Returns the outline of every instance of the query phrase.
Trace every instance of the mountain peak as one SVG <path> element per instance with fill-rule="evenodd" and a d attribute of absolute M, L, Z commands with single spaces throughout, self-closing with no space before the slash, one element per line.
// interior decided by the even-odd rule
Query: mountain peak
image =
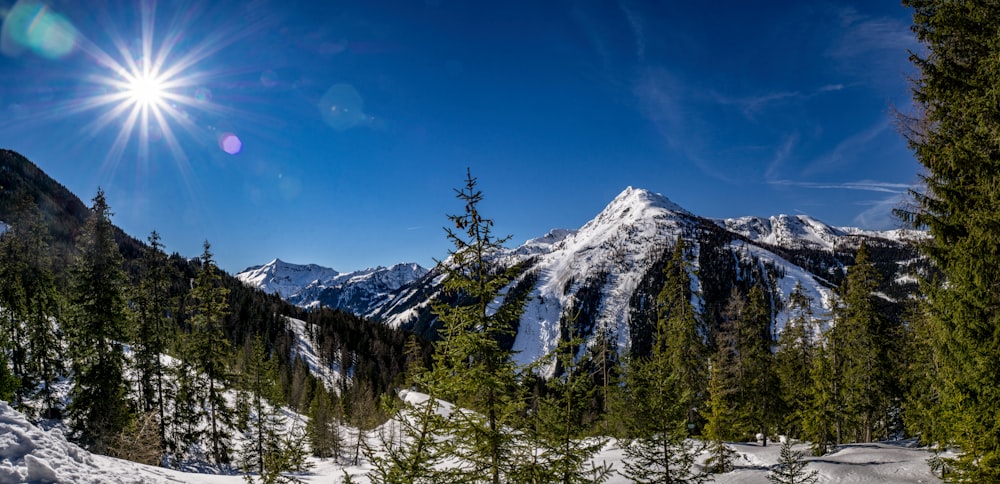
<path fill-rule="evenodd" d="M 675 212 L 686 214 L 690 214 L 690 212 L 672 201 L 667 197 L 661 194 L 650 191 L 646 189 L 628 186 L 608 204 L 608 208 L 621 206 L 641 208 L 650 207 L 660 208 Z"/>

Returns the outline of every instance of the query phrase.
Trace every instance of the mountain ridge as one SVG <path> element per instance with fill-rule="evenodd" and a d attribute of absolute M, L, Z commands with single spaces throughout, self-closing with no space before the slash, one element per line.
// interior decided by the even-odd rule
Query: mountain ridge
<path fill-rule="evenodd" d="M 717 324 L 726 298 L 733 289 L 746 293 L 753 284 L 763 285 L 772 303 L 773 330 L 778 334 L 784 324 L 783 302 L 799 283 L 813 300 L 814 313 L 821 316 L 830 312 L 834 288 L 840 284 L 862 240 L 869 244 L 886 281 L 880 289 L 888 304 L 886 311 L 895 315 L 902 311 L 896 301 L 916 290 L 915 273 L 921 270 L 918 256 L 905 239 L 922 237 L 919 231 L 874 231 L 851 227 L 834 227 L 807 215 L 784 215 L 711 219 L 697 216 L 661 194 L 629 186 L 615 197 L 592 219 L 577 229 L 554 229 L 500 254 L 497 259 L 522 269 L 516 279 L 505 289 L 506 293 L 524 291 L 528 296 L 514 337 L 504 343 L 514 350 L 519 363 L 532 363 L 552 352 L 572 319 L 590 346 L 597 334 L 611 335 L 619 352 L 644 352 L 656 319 L 650 312 L 662 283 L 662 267 L 677 239 L 685 239 L 694 303 L 711 328 Z M 330 289 L 336 283 L 319 281 L 303 286 L 302 296 L 288 299 L 301 307 L 320 304 L 338 307 L 396 328 L 401 328 L 434 339 L 438 322 L 430 309 L 432 300 L 449 297 L 441 292 L 442 273 L 433 267 L 405 283 L 351 305 L 342 294 L 361 289 Z M 316 294 L 329 291 L 324 303 Z"/>

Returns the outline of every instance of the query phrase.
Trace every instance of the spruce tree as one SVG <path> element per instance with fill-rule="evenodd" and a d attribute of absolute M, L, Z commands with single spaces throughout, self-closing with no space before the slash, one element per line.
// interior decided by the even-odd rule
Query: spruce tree
<path fill-rule="evenodd" d="M 731 438 L 735 425 L 736 413 L 732 403 L 734 389 L 731 376 L 726 374 L 728 369 L 722 361 L 732 357 L 720 353 L 712 358 L 708 391 L 706 419 L 703 435 L 708 441 L 708 448 L 710 455 L 707 463 L 709 471 L 715 473 L 723 473 L 731 471 L 734 465 L 735 451 L 726 445 L 726 440 Z M 720 352 L 726 350 L 720 347 Z"/>
<path fill-rule="evenodd" d="M 515 461 L 516 436 L 510 427 L 524 410 L 525 404 L 518 391 L 518 369 L 512 358 L 512 351 L 501 346 L 500 339 L 509 339 L 522 310 L 523 300 L 506 300 L 498 306 L 493 304 L 513 279 L 515 268 L 502 265 L 497 259 L 507 238 L 497 238 L 492 234 L 493 221 L 483 216 L 479 208 L 483 195 L 471 173 L 467 174 L 464 188 L 455 191 L 465 209 L 465 213 L 447 216 L 452 225 L 445 228 L 448 240 L 454 244 L 450 257 L 438 265 L 445 275 L 444 291 L 455 296 L 458 302 L 452 305 L 437 301 L 432 307 L 441 324 L 440 337 L 435 350 L 433 366 L 422 383 L 432 397 L 452 402 L 469 410 L 456 410 L 449 414 L 446 431 L 450 435 L 446 448 L 458 461 L 454 478 L 457 482 L 487 482 L 498 484 L 507 480 L 506 476 L 515 474 L 519 463 Z"/>
<path fill-rule="evenodd" d="M 190 293 L 191 327 L 189 358 L 193 358 L 194 368 L 205 380 L 204 403 L 208 423 L 207 436 L 212 460 L 217 463 L 226 463 L 230 461 L 229 449 L 231 441 L 230 428 L 234 421 L 234 413 L 223 394 L 229 377 L 228 368 L 230 345 L 223 332 L 223 324 L 228 311 L 227 297 L 229 290 L 223 286 L 220 271 L 215 264 L 210 244 L 206 241 L 200 260 L 201 264 Z"/>
<path fill-rule="evenodd" d="M 591 463 L 591 459 L 607 443 L 605 438 L 585 438 L 589 426 L 584 423 L 586 409 L 597 393 L 597 388 L 585 369 L 586 362 L 577 357 L 577 352 L 585 341 L 576 334 L 576 317 L 565 322 L 567 327 L 561 331 L 566 337 L 561 337 L 553 356 L 560 373 L 535 385 L 535 391 L 524 427 L 523 434 L 527 444 L 521 449 L 524 461 L 531 464 L 524 466 L 517 480 L 521 482 L 547 482 L 567 484 L 604 482 L 612 475 L 611 464 L 597 465 Z"/>
<path fill-rule="evenodd" d="M 738 333 L 742 364 L 742 373 L 740 377 L 740 384 L 743 418 L 750 430 L 763 436 L 763 444 L 766 446 L 770 430 L 777 419 L 779 383 L 774 369 L 775 365 L 772 348 L 772 315 L 771 308 L 760 285 L 755 283 L 748 294 Z"/>
<path fill-rule="evenodd" d="M 921 245 L 943 277 L 925 284 L 932 346 L 939 373 L 934 385 L 941 401 L 936 411 L 942 416 L 941 443 L 958 444 L 962 453 L 955 462 L 957 482 L 1000 482 L 1000 390 L 1000 271 L 1000 239 L 997 234 L 1000 194 L 1000 118 L 997 114 L 996 92 L 1000 83 L 1000 43 L 996 42 L 1000 23 L 1000 6 L 994 2 L 931 0 L 904 0 L 904 4 L 913 10 L 913 31 L 924 48 L 910 55 L 920 73 L 913 83 L 913 97 L 919 111 L 913 119 L 904 120 L 904 131 L 919 163 L 923 166 L 924 191 L 914 193 L 915 207 L 900 214 L 915 226 L 929 228 L 930 236 Z"/>
<path fill-rule="evenodd" d="M 849 268 L 834 309 L 834 325 L 830 333 L 833 344 L 835 370 L 838 374 L 838 399 L 842 404 L 851 441 L 871 442 L 877 429 L 887 430 L 887 414 L 891 402 L 889 390 L 892 373 L 890 362 L 889 343 L 892 336 L 887 322 L 878 309 L 875 293 L 880 277 L 869 259 L 867 247 L 863 242 L 858 249 L 854 265 Z"/>
<path fill-rule="evenodd" d="M 74 437 L 93 452 L 104 453 L 113 440 L 129 423 L 132 417 L 132 407 L 128 400 L 123 345 L 127 341 L 129 316 L 125 296 L 127 280 L 123 267 L 123 259 L 114 238 L 114 227 L 110 220 L 111 213 L 103 192 L 98 190 L 78 242 L 79 255 L 71 269 L 71 298 L 72 309 L 66 324 L 69 352 L 74 379 L 68 412 Z"/>
<path fill-rule="evenodd" d="M 0 293 L 0 310 L 5 341 L 0 341 L 0 347 L 7 350 L 12 362 L 11 384 L 19 388 L 16 395 L 18 404 L 26 397 L 37 397 L 41 404 L 41 409 L 22 407 L 22 411 L 33 414 L 38 410 L 43 418 L 52 418 L 58 415 L 58 403 L 52 391 L 52 385 L 63 370 L 61 336 L 54 323 L 60 314 L 61 299 L 56 289 L 50 253 L 50 235 L 43 223 L 39 209 L 29 198 L 18 202 L 10 229 L 0 235 L 0 279 L 3 283 Z"/>
<path fill-rule="evenodd" d="M 806 471 L 807 464 L 802 451 L 796 451 L 792 449 L 792 443 L 791 439 L 787 439 L 782 444 L 780 451 L 780 458 L 776 466 L 767 475 L 768 480 L 774 484 L 815 484 L 818 480 L 818 471 Z"/>
<path fill-rule="evenodd" d="M 310 448 L 314 456 L 320 458 L 330 458 L 339 459 L 343 450 L 344 440 L 341 431 L 341 423 L 342 413 L 338 404 L 334 402 L 334 398 L 321 383 L 313 393 L 309 409 L 309 420 L 307 424 L 306 431 L 309 438 Z"/>
<path fill-rule="evenodd" d="M 807 393 L 811 383 L 810 376 L 815 344 L 815 325 L 813 319 L 812 298 L 807 295 L 801 283 L 797 283 L 789 297 L 787 321 L 778 341 L 778 349 L 775 356 L 776 369 L 779 379 L 785 415 L 783 425 L 786 434 L 797 438 L 801 437 L 802 415 L 807 405 Z"/>
<path fill-rule="evenodd" d="M 678 237 L 671 256 L 664 270 L 665 276 L 663 287 L 657 297 L 657 321 L 654 351 L 667 359 L 671 375 L 679 384 L 679 403 L 687 407 L 689 416 L 688 424 L 695 424 L 696 410 L 703 400 L 708 378 L 707 362 L 708 352 L 703 336 L 707 332 L 691 301 L 691 281 L 688 271 L 684 238 Z"/>
<path fill-rule="evenodd" d="M 838 376 L 834 369 L 836 365 L 834 359 L 837 352 L 831 349 L 836 343 L 828 338 L 827 345 L 820 344 L 816 346 L 809 375 L 810 383 L 806 391 L 806 403 L 802 415 L 802 424 L 803 436 L 812 443 L 811 447 L 813 455 L 823 455 L 830 451 L 833 446 L 841 442 L 840 435 L 841 421 L 843 413 L 839 400 L 838 383 Z"/>
<path fill-rule="evenodd" d="M 133 350 L 138 377 L 140 400 L 145 412 L 153 411 L 157 414 L 158 429 L 161 439 L 166 440 L 167 408 L 170 397 L 169 393 L 170 387 L 161 357 L 166 353 L 169 340 L 171 336 L 168 299 L 170 280 L 168 261 L 159 234 L 153 230 L 148 239 L 149 245 L 145 247 L 141 261 L 141 277 L 135 299 L 137 307 L 137 325 Z"/>
<path fill-rule="evenodd" d="M 624 475 L 635 483 L 697 483 L 709 480 L 709 475 L 695 468 L 695 458 L 701 449 L 697 442 L 688 438 L 689 407 L 685 403 L 683 384 L 679 380 L 679 374 L 673 372 L 669 360 L 664 353 L 655 350 L 651 356 L 629 362 L 626 368 L 626 399 L 629 409 L 629 431 L 630 437 L 625 445 Z"/>
<path fill-rule="evenodd" d="M 283 474 L 300 469 L 304 452 L 303 443 L 295 431 L 289 432 L 287 428 L 287 422 L 282 410 L 283 400 L 278 380 L 278 363 L 276 358 L 268 353 L 267 349 L 258 335 L 248 344 L 244 356 L 244 363 L 240 377 L 242 391 L 247 393 L 250 412 L 244 445 L 240 457 L 240 464 L 248 481 L 252 481 L 254 473 L 263 483 L 284 482 L 292 481 Z"/>

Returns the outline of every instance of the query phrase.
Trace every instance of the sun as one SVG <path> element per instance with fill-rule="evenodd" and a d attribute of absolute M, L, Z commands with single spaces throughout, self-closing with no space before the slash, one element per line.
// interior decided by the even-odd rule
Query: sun
<path fill-rule="evenodd" d="M 138 75 L 130 75 L 126 76 L 125 92 L 129 101 L 141 107 L 157 106 L 163 104 L 166 94 L 164 80 L 155 75 L 146 72 Z"/>

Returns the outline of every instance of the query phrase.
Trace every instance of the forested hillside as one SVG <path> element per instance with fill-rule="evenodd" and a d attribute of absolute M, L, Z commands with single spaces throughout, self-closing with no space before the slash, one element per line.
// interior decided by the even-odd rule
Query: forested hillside
<path fill-rule="evenodd" d="M 287 405 L 300 413 L 320 412 L 319 421 L 369 426 L 378 422 L 378 397 L 394 386 L 404 369 L 408 343 L 412 358 L 424 358 L 427 344 L 394 330 L 336 310 L 303 311 L 274 296 L 249 287 L 216 267 L 208 241 L 198 259 L 167 253 L 155 231 L 143 244 L 111 224 L 111 210 L 102 192 L 97 193 L 90 208 L 22 156 L 7 150 L 0 152 L 0 219 L 9 226 L 0 238 L 0 311 L 3 337 L 0 341 L 0 397 L 36 419 L 66 418 L 76 441 L 97 452 L 158 463 L 167 455 L 171 462 L 202 458 L 217 465 L 244 464 L 229 450 L 236 435 L 251 431 L 243 396 L 233 407 L 230 393 L 264 395 L 271 404 Z M 301 357 L 301 338 L 309 338 L 322 356 L 321 364 L 335 370 L 340 380 L 324 386 Z M 313 430 L 313 451 L 321 453 L 332 444 L 328 431 Z M 289 323 L 289 317 L 306 320 L 306 334 L 297 334 Z M 272 369 L 250 385 L 247 372 L 260 371 L 264 364 Z M 271 440 L 287 438 L 271 434 Z"/>

